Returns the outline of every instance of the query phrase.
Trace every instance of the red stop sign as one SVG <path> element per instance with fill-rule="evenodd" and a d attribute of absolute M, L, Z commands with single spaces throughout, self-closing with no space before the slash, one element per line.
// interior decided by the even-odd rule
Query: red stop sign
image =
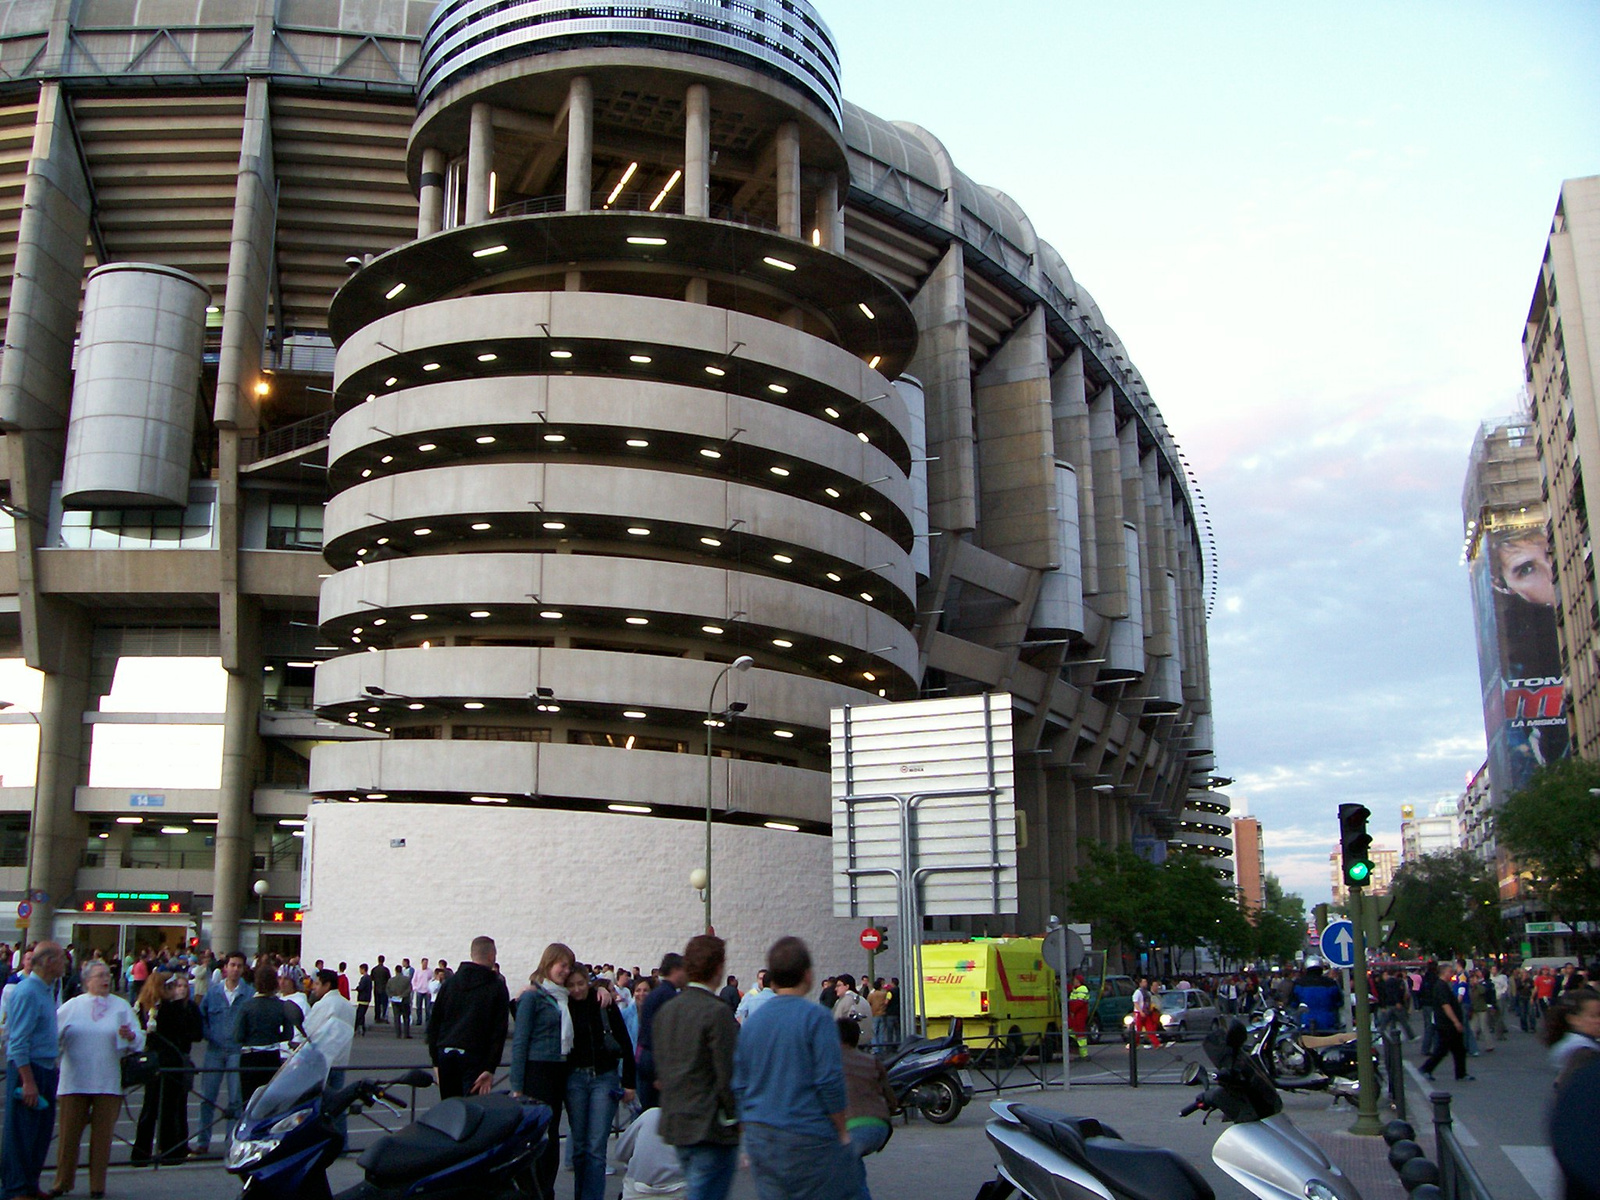
<path fill-rule="evenodd" d="M 860 935 L 860 945 L 869 952 L 876 952 L 882 946 L 882 936 L 876 928 L 869 927 L 863 930 Z"/>

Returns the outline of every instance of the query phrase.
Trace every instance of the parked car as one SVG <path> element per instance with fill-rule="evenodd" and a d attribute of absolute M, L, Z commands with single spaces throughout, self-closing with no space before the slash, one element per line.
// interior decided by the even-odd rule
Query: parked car
<path fill-rule="evenodd" d="M 1124 1019 L 1132 1010 L 1132 998 L 1137 983 L 1132 977 L 1124 975 L 1107 976 L 1097 984 L 1091 979 L 1089 985 L 1096 998 L 1089 1015 L 1087 1036 L 1090 1044 L 1099 1044 L 1103 1039 L 1107 1030 L 1114 1031 L 1123 1028 Z"/>
<path fill-rule="evenodd" d="M 1189 988 L 1170 990 L 1159 995 L 1161 1010 L 1160 1021 L 1163 1038 L 1169 1040 L 1184 1041 L 1191 1037 L 1201 1038 L 1213 1030 L 1222 1027 L 1222 1016 L 1211 995 L 1200 989 Z M 1123 1020 L 1125 1041 L 1131 1030 L 1133 1017 L 1131 1011 Z"/>

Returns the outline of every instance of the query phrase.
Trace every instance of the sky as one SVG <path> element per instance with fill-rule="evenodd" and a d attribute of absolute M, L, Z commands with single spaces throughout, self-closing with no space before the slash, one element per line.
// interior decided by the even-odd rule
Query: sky
<path fill-rule="evenodd" d="M 1229 796 L 1263 821 L 1268 868 L 1312 902 L 1326 899 L 1339 802 L 1366 803 L 1378 840 L 1397 847 L 1401 806 L 1455 798 L 1486 754 L 1459 507 L 1467 456 L 1479 422 L 1513 413 L 1522 401 L 1521 333 L 1562 179 L 1600 173 L 1600 5 L 1590 3 L 1116 3 L 920 0 L 816 0 L 840 47 L 846 97 L 881 116 L 931 130 L 970 178 L 1012 195 L 1095 300 L 1126 346 L 1195 470 L 1217 531 L 1219 603 L 1209 629 L 1218 772 L 1236 779 Z"/>

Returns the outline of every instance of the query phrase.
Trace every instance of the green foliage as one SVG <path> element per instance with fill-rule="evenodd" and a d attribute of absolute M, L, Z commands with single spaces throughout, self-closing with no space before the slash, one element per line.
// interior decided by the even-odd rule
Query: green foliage
<path fill-rule="evenodd" d="M 1511 796 L 1495 817 L 1496 840 L 1531 877 L 1530 890 L 1548 906 L 1553 916 L 1576 927 L 1580 922 L 1600 920 L 1600 802 L 1590 789 L 1600 789 L 1600 764 L 1579 759 L 1566 759 L 1540 768 L 1525 788 Z"/>
<path fill-rule="evenodd" d="M 1499 910 L 1498 889 L 1490 867 L 1469 852 L 1459 850 L 1427 855 L 1404 865 L 1396 875 L 1391 890 L 1395 900 L 1390 915 L 1395 924 L 1394 940 L 1417 952 L 1440 957 L 1499 952 L 1505 939 Z"/>
<path fill-rule="evenodd" d="M 1078 879 L 1066 886 L 1065 893 L 1072 920 L 1090 922 L 1096 934 L 1097 944 L 1106 943 L 1129 947 L 1148 937 L 1147 929 L 1153 910 L 1152 898 L 1158 887 L 1159 869 L 1134 853 L 1130 845 L 1108 848 L 1098 844 L 1087 846 L 1087 861 L 1080 867 Z"/>
<path fill-rule="evenodd" d="M 1281 883 L 1275 875 L 1269 873 L 1264 880 L 1266 907 L 1256 915 L 1254 953 L 1259 958 L 1273 963 L 1290 959 L 1305 945 L 1306 921 L 1304 899 L 1297 895 L 1284 893 Z"/>

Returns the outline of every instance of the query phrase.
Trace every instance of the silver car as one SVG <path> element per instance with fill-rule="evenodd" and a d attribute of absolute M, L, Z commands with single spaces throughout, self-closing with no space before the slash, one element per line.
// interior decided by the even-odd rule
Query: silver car
<path fill-rule="evenodd" d="M 1209 994 L 1199 989 L 1187 988 L 1167 991 L 1159 995 L 1161 1035 L 1164 1041 L 1184 1041 L 1191 1037 L 1202 1038 L 1210 1032 L 1223 1026 L 1222 1015 Z M 1133 1021 L 1133 1013 L 1124 1018 L 1124 1041 L 1128 1037 Z"/>

